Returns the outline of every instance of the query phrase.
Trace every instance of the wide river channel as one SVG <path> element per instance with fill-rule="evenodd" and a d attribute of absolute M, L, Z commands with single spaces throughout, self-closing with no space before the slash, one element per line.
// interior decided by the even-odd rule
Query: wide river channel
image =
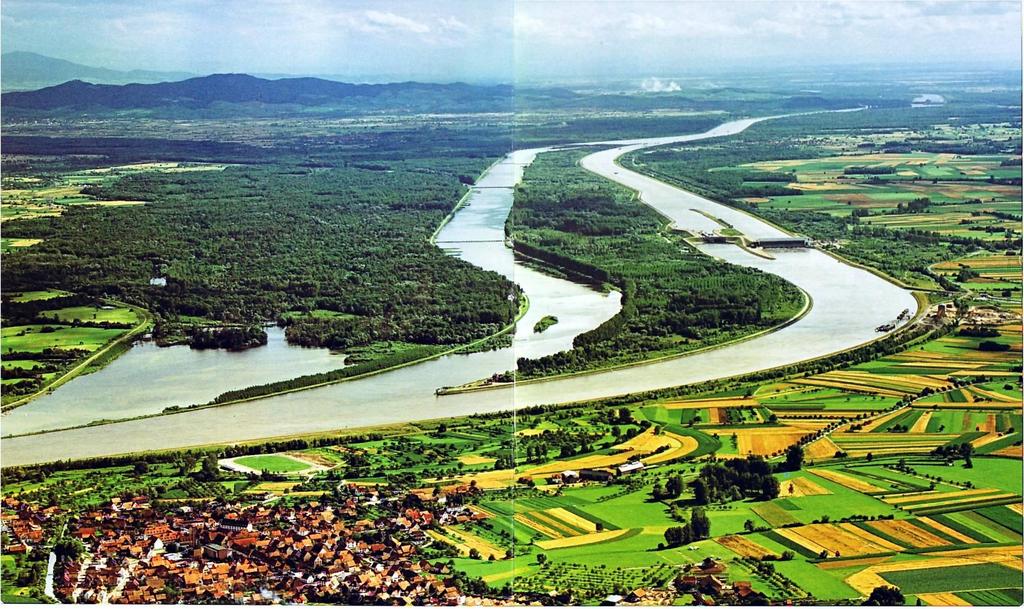
<path fill-rule="evenodd" d="M 606 293 L 539 272 L 516 261 L 504 241 L 504 223 L 512 206 L 513 190 L 527 164 L 546 149 L 514 151 L 483 175 L 459 210 L 436 236 L 437 245 L 474 264 L 504 274 L 522 287 L 531 307 L 517 327 L 512 346 L 492 351 L 450 356 L 335 385 L 228 406 L 32 435 L 21 435 L 96 421 L 157 413 L 168 405 L 204 402 L 225 390 L 341 366 L 341 358 L 321 350 L 287 347 L 276 333 L 270 346 L 245 353 L 174 351 L 147 346 L 136 347 L 102 370 L 73 381 L 1 418 L 3 438 L 1 459 L 3 466 L 302 434 L 503 410 L 539 404 L 570 402 L 656 389 L 746 373 L 819 357 L 879 338 L 875 328 L 894 319 L 903 309 L 917 310 L 913 294 L 868 272 L 839 261 L 815 249 L 773 251 L 770 260 L 729 244 L 701 245 L 707 255 L 781 276 L 806 291 L 814 305 L 801 319 L 777 331 L 720 348 L 626 368 L 445 396 L 434 395 L 438 387 L 459 385 L 514 368 L 517 357 L 535 357 L 568 349 L 576 335 L 599 325 L 619 311 L 619 293 Z M 787 236 L 782 231 L 754 217 L 626 169 L 614 162 L 622 155 L 642 148 L 737 134 L 760 119 L 728 122 L 702 134 L 593 143 L 606 148 L 581 160 L 583 167 L 638 191 L 644 201 L 668 217 L 680 230 L 711 231 L 721 227 L 705 214 L 722 219 L 751 238 Z M 541 334 L 533 332 L 534 323 L 545 315 L 557 315 L 559 322 Z M 263 370 L 274 371 L 258 378 L 251 375 Z M 265 361 L 280 356 L 285 365 Z"/>

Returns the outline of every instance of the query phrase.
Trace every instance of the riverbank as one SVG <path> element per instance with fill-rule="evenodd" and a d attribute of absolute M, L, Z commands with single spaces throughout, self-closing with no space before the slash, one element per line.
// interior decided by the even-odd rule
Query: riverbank
<path fill-rule="evenodd" d="M 896 339 L 890 352 L 897 352 L 932 339 L 940 327 L 915 334 L 911 331 L 918 327 L 916 323 L 908 323 L 874 341 L 823 357 L 746 374 L 718 378 L 678 388 L 681 391 L 660 391 L 661 395 L 629 394 L 544 406 L 545 410 L 569 410 L 590 404 L 612 403 L 616 405 L 627 404 L 644 406 L 682 397 L 697 399 L 733 388 L 753 383 L 783 382 L 804 377 L 806 373 L 801 367 L 843 355 L 852 360 L 860 350 L 871 347 L 873 343 L 887 339 Z M 435 430 L 440 425 L 454 426 L 485 415 L 475 414 L 435 417 L 384 424 L 336 428 L 305 433 L 272 435 L 236 442 L 219 441 L 183 445 L 175 448 L 113 452 L 102 456 L 113 458 L 146 455 L 172 455 L 187 451 L 214 451 L 237 446 L 260 447 L 272 453 L 272 444 L 300 440 L 312 441 L 329 439 L 341 443 L 353 438 L 374 435 L 382 439 L 421 434 Z M 851 361 L 838 361 L 821 369 L 817 372 L 839 369 L 849 365 Z M 521 409 L 492 411 L 486 415 L 499 416 L 509 415 Z M 67 464 L 88 461 L 91 457 L 65 460 Z M 793 367 L 798 369 L 788 373 L 784 369 Z"/>
<path fill-rule="evenodd" d="M 154 322 L 154 318 L 148 310 L 116 300 L 104 299 L 103 302 L 130 309 L 139 317 L 140 321 L 137 325 L 125 333 L 106 344 L 64 374 L 48 383 L 32 394 L 13 401 L 0 407 L 0 412 L 8 412 L 26 404 L 39 397 L 55 390 L 62 385 L 80 376 L 100 369 L 128 350 L 132 342 L 140 335 L 150 330 Z"/>
<path fill-rule="evenodd" d="M 564 374 L 518 380 L 513 383 L 496 383 L 489 385 L 478 385 L 470 384 L 466 386 L 447 388 L 438 391 L 438 395 L 450 395 L 495 389 L 515 385 L 526 385 L 540 383 L 560 379 L 582 377 L 617 370 L 622 370 L 659 362 L 683 358 L 745 342 L 784 328 L 799 321 L 808 313 L 813 305 L 812 297 L 804 290 L 800 290 L 804 297 L 804 304 L 797 314 L 789 319 L 754 333 L 735 338 L 721 343 L 710 345 L 696 349 L 637 361 Z"/>

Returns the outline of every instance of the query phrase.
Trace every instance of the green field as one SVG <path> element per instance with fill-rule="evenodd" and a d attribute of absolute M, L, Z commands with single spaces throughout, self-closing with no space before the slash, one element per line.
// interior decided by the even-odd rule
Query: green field
<path fill-rule="evenodd" d="M 39 352 L 50 348 L 71 349 L 78 349 L 93 351 L 122 334 L 125 330 L 83 327 L 30 325 L 5 327 L 1 331 L 4 351 Z M 53 331 L 46 331 L 45 328 L 51 328 Z"/>
<path fill-rule="evenodd" d="M 1021 574 L 1019 570 L 995 564 L 980 564 L 951 567 L 940 567 L 888 572 L 883 574 L 884 578 L 899 588 L 906 594 L 913 594 L 950 591 L 1013 588 L 1021 585 Z"/>
<path fill-rule="evenodd" d="M 234 460 L 240 465 L 261 471 L 284 473 L 300 471 L 310 469 L 311 466 L 307 463 L 288 457 L 280 455 L 263 455 L 259 456 L 242 457 Z"/>

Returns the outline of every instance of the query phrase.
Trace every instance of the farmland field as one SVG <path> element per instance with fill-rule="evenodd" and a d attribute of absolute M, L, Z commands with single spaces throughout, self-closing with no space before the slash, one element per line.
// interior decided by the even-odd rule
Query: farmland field
<path fill-rule="evenodd" d="M 238 464 L 258 471 L 279 472 L 290 472 L 306 470 L 310 468 L 309 464 L 289 457 L 278 455 L 267 455 L 263 456 L 244 457 L 234 460 Z"/>

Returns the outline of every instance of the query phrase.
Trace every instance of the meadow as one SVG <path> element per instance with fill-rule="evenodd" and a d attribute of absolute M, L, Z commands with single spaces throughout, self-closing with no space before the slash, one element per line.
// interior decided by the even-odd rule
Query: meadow
<path fill-rule="evenodd" d="M 4 308 L 3 326 L 0 332 L 3 348 L 3 405 L 18 405 L 57 382 L 65 382 L 78 373 L 91 371 L 104 364 L 108 354 L 115 355 L 125 342 L 148 326 L 150 318 L 143 310 L 123 303 L 73 294 L 58 289 L 3 293 Z"/>

